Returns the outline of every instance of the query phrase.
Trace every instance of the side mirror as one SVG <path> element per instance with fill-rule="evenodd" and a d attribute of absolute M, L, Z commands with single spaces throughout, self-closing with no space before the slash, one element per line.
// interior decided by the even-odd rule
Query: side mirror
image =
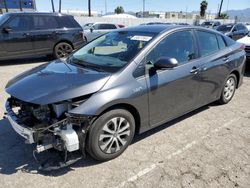
<path fill-rule="evenodd" d="M 159 69 L 171 69 L 177 66 L 178 66 L 178 61 L 174 58 L 164 57 L 162 57 L 158 59 L 154 64 L 154 68 Z"/>
<path fill-rule="evenodd" d="M 9 27 L 5 27 L 4 29 L 3 27 L 3 32 L 8 33 L 9 33 L 13 30 Z"/>
<path fill-rule="evenodd" d="M 92 33 L 94 29 L 91 27 L 90 30 L 91 34 Z"/>

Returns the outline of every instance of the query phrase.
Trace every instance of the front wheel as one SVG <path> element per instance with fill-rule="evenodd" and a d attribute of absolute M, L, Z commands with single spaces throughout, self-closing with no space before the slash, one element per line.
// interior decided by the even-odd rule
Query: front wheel
<path fill-rule="evenodd" d="M 237 85 L 237 79 L 235 75 L 233 74 L 231 74 L 226 80 L 225 84 L 224 85 L 223 90 L 221 94 L 221 96 L 219 100 L 219 103 L 222 104 L 226 104 L 231 101 L 235 93 Z"/>
<path fill-rule="evenodd" d="M 54 56 L 56 59 L 68 57 L 72 52 L 73 51 L 73 47 L 68 43 L 64 42 L 60 42 L 62 43 L 59 43 L 55 46 L 53 54 L 54 54 Z"/>
<path fill-rule="evenodd" d="M 89 133 L 88 142 L 88 151 L 93 158 L 100 161 L 107 161 L 115 158 L 122 154 L 126 149 L 133 139 L 135 131 L 135 122 L 133 116 L 127 110 L 121 109 L 117 109 L 106 112 L 102 115 L 91 125 Z"/>

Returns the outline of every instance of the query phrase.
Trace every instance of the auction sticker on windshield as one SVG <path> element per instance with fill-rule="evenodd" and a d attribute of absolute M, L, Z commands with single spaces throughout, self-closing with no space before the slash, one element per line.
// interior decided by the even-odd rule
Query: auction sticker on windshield
<path fill-rule="evenodd" d="M 148 42 L 149 41 L 153 38 L 149 36 L 142 36 L 136 35 L 132 37 L 131 40 L 142 41 Z"/>

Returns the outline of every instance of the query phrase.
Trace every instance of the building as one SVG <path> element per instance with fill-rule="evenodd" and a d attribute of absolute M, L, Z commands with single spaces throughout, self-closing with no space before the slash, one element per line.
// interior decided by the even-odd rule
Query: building
<path fill-rule="evenodd" d="M 165 18 L 165 12 L 155 11 L 145 11 L 147 12 L 142 13 L 144 12 L 138 12 L 136 13 L 136 17 L 141 18 Z"/>
<path fill-rule="evenodd" d="M 89 15 L 88 11 L 76 10 L 62 10 L 61 12 L 64 14 L 72 15 L 73 16 L 84 17 L 88 17 Z M 98 12 L 96 11 L 91 11 L 91 15 L 92 17 L 96 17 L 98 16 Z"/>
<path fill-rule="evenodd" d="M 35 0 L 0 0 L 0 13 L 9 12 L 27 11 L 32 11 L 36 10 L 36 5 Z"/>

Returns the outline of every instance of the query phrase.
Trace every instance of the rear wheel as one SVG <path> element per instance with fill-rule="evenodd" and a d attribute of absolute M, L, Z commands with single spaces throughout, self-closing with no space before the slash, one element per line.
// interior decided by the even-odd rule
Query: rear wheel
<path fill-rule="evenodd" d="M 72 53 L 73 49 L 73 48 L 69 43 L 65 42 L 60 42 L 62 43 L 58 43 L 55 47 L 54 49 L 54 53 L 53 53 L 55 58 L 57 59 L 62 58 L 64 58 L 68 56 Z"/>
<path fill-rule="evenodd" d="M 92 157 L 100 161 L 105 161 L 113 159 L 117 157 L 123 153 L 131 142 L 134 136 L 135 130 L 135 122 L 133 116 L 127 111 L 123 109 L 116 109 L 108 112 L 102 115 L 92 124 L 89 132 L 88 143 L 88 151 Z"/>
<path fill-rule="evenodd" d="M 233 74 L 231 74 L 226 80 L 225 84 L 224 85 L 223 90 L 221 94 L 221 96 L 219 100 L 219 103 L 222 104 L 226 104 L 231 101 L 231 100 L 233 97 L 234 96 L 237 84 L 237 79 L 235 75 Z"/>

